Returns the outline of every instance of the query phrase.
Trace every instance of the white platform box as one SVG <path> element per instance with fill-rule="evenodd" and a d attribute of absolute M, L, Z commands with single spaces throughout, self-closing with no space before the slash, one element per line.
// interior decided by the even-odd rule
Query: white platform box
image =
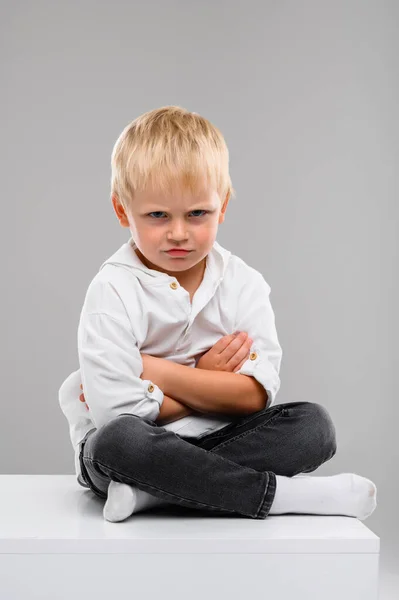
<path fill-rule="evenodd" d="M 257 600 L 377 600 L 380 539 L 364 523 L 353 517 L 304 515 L 277 515 L 261 520 L 238 516 L 212 516 L 205 511 L 164 507 L 135 514 L 123 522 L 111 523 L 104 520 L 102 513 L 104 501 L 78 485 L 74 475 L 0 475 L 1 516 L 0 521 L 0 600 L 108 600 L 112 599 L 165 600 L 171 599 L 200 600 L 253 598 Z"/>

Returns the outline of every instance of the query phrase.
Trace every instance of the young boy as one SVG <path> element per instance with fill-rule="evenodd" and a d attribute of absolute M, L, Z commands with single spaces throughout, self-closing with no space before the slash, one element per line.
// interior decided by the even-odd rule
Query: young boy
<path fill-rule="evenodd" d="M 103 263 L 88 287 L 78 327 L 79 369 L 66 378 L 59 391 L 59 403 L 69 423 L 71 440 L 75 451 L 75 466 L 78 482 L 106 500 L 103 516 L 110 521 L 121 521 L 137 511 L 164 503 L 264 519 L 268 515 L 289 512 L 350 515 L 365 519 L 376 506 L 376 488 L 370 480 L 348 473 L 327 477 L 294 476 L 314 470 L 336 453 L 335 428 L 326 410 L 319 403 L 299 402 L 275 405 L 282 353 L 269 296 L 271 289 L 262 274 L 216 242 L 218 225 L 223 222 L 230 197 L 235 195 L 229 174 L 229 153 L 221 132 L 205 118 L 177 106 L 165 106 L 142 115 L 124 128 L 112 152 L 111 200 L 120 225 L 130 229 L 131 238 Z"/>

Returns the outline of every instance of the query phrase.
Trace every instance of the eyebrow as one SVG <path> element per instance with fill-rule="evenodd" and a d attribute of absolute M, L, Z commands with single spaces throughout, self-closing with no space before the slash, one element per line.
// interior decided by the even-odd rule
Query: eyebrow
<path fill-rule="evenodd" d="M 145 212 L 160 211 L 166 212 L 170 212 L 168 208 L 159 207 L 159 205 L 155 204 L 149 203 L 149 207 L 141 209 Z M 196 209 L 207 209 L 211 210 L 215 208 L 213 205 L 209 204 L 206 202 L 202 203 L 198 203 L 190 208 L 188 211 L 189 212 Z"/>

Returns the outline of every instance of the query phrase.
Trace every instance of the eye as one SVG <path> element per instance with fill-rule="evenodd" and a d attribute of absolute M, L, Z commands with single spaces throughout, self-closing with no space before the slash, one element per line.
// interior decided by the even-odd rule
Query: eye
<path fill-rule="evenodd" d="M 151 213 L 150 213 L 146 216 L 149 216 L 157 214 L 162 214 L 162 211 L 156 211 Z"/>
<path fill-rule="evenodd" d="M 201 212 L 207 214 L 208 212 L 208 211 L 200 209 L 197 209 L 191 212 L 194 212 L 192 213 L 197 212 Z M 203 215 L 196 215 L 199 216 L 205 216 Z"/>
<path fill-rule="evenodd" d="M 156 217 L 151 217 L 151 215 L 155 215 L 166 214 L 162 211 L 155 211 L 153 212 L 148 214 L 149 217 L 154 218 L 157 220 L 160 220 Z M 200 209 L 195 209 L 197 210 L 192 211 L 192 213 L 199 212 L 206 213 L 203 215 L 197 215 L 197 217 L 201 217 L 208 213 L 209 211 L 204 210 Z"/>

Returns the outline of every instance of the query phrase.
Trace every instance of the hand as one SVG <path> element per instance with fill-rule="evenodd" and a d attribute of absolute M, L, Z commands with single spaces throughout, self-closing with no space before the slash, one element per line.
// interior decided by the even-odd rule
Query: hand
<path fill-rule="evenodd" d="M 236 337 L 234 334 L 223 336 L 210 350 L 203 354 L 197 363 L 196 368 L 220 371 L 235 372 L 239 370 L 249 357 L 250 350 L 253 340 L 247 336 L 247 332 L 241 332 Z"/>
<path fill-rule="evenodd" d="M 82 393 L 79 397 L 80 401 L 84 403 L 85 403 L 85 397 L 84 397 L 82 384 L 80 384 L 80 388 L 82 389 Z M 87 402 L 85 405 L 87 410 L 89 410 L 89 405 L 88 407 Z"/>

